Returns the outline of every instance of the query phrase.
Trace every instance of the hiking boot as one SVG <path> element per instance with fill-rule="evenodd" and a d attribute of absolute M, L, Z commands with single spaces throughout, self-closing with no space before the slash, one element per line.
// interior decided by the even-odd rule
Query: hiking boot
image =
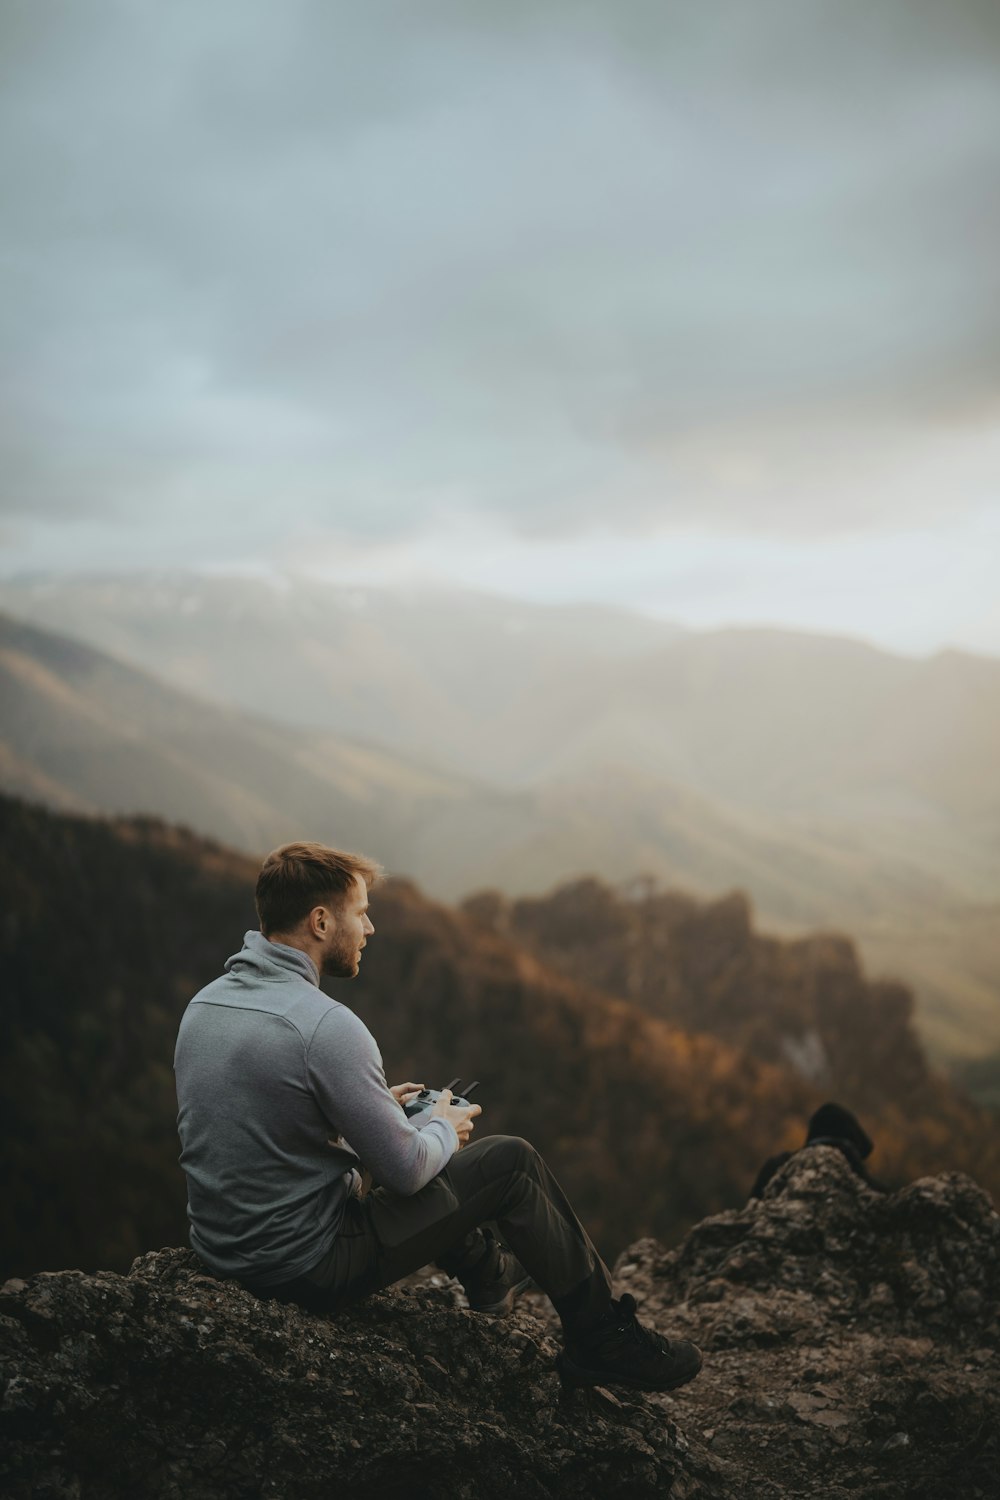
<path fill-rule="evenodd" d="M 557 1369 L 566 1383 L 581 1385 L 620 1385 L 644 1390 L 667 1391 L 682 1385 L 697 1375 L 702 1365 L 701 1353 L 693 1343 L 679 1339 L 669 1340 L 637 1321 L 635 1299 L 626 1293 L 612 1307 L 608 1320 L 593 1331 L 566 1343 L 556 1360 Z"/>
<path fill-rule="evenodd" d="M 512 1253 L 494 1239 L 490 1245 L 490 1251 L 475 1268 L 460 1277 L 471 1311 L 502 1316 L 509 1314 L 519 1293 L 532 1284 L 532 1279 Z"/>

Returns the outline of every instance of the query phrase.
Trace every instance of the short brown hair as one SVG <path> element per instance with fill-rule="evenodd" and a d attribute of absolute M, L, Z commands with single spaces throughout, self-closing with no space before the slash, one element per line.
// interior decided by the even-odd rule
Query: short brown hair
<path fill-rule="evenodd" d="M 378 864 L 364 856 L 341 851 L 319 843 L 295 842 L 276 848 L 265 858 L 256 884 L 255 902 L 262 933 L 287 932 L 296 928 L 316 905 L 326 901 L 339 904 L 354 884 L 355 877 L 360 877 L 370 889 L 383 872 Z"/>

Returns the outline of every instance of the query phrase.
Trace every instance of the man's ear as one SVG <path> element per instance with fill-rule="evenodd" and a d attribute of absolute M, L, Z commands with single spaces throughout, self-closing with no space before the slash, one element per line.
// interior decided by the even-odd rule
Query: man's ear
<path fill-rule="evenodd" d="M 320 905 L 313 908 L 310 914 L 310 928 L 313 936 L 320 938 L 324 937 L 336 928 L 336 917 L 334 911 L 326 905 Z"/>

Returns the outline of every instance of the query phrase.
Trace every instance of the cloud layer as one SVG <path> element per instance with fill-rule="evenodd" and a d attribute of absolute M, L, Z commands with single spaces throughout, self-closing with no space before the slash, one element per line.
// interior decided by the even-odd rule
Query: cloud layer
<path fill-rule="evenodd" d="M 933 523 L 994 503 L 1000 388 L 1000 103 L 997 14 L 991 3 L 713 0 L 706 4 L 351 5 L 324 0 L 50 4 L 6 5 L 1 126 L 7 301 L 3 347 L 4 538 L 14 561 L 105 554 L 110 527 L 126 561 L 207 560 L 266 552 L 283 536 L 344 535 L 381 543 L 442 526 L 455 514 L 494 516 L 527 535 L 568 536 L 609 518 L 638 535 L 690 527 L 802 537 Z"/>

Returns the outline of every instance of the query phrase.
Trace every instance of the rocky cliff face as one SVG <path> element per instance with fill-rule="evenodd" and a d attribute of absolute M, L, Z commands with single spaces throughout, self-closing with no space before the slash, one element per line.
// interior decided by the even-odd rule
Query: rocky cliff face
<path fill-rule="evenodd" d="M 256 1299 L 232 1283 L 215 1283 L 187 1250 L 163 1250 L 138 1258 L 128 1276 L 64 1271 L 6 1283 L 1 1298 L 3 1494 L 14 1500 L 264 1500 L 346 1495 L 465 1497 L 665 1496 L 678 1500 L 876 1497 L 992 1497 L 1000 1452 L 1000 1220 L 984 1192 L 960 1174 L 923 1179 L 885 1198 L 861 1184 L 834 1150 L 817 1148 L 794 1157 L 768 1187 L 764 1200 L 704 1221 L 674 1251 L 644 1240 L 620 1257 L 615 1277 L 659 1327 L 696 1337 L 707 1355 L 701 1377 L 672 1396 L 563 1391 L 552 1368 L 556 1333 L 546 1299 L 528 1295 L 507 1321 L 470 1314 L 452 1282 L 425 1275 L 330 1321 Z"/>
<path fill-rule="evenodd" d="M 854 944 L 845 936 L 819 934 L 795 940 L 774 938 L 755 929 L 751 904 L 740 891 L 709 901 L 640 884 L 627 894 L 591 877 L 564 885 L 547 896 L 507 901 L 496 893 L 482 893 L 464 903 L 470 914 L 506 933 L 574 982 L 617 995 L 686 1030 L 708 1032 L 767 1061 L 788 1066 L 832 1096 L 850 1098 L 855 1108 L 880 1109 L 888 1102 L 927 1109 L 929 1072 L 913 1022 L 914 995 L 902 984 L 866 978 Z"/>

